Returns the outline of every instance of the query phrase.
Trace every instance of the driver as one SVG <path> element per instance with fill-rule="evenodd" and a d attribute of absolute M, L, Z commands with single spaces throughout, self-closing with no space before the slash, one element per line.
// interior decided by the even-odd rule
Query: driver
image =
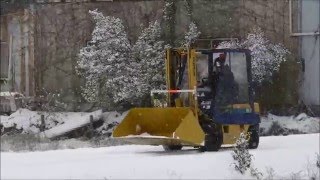
<path fill-rule="evenodd" d="M 214 92 L 216 92 L 217 84 L 219 80 L 220 76 L 220 75 L 225 64 L 226 56 L 224 53 L 219 54 L 219 58 L 218 56 L 214 61 L 213 68 L 213 79 L 212 90 L 213 88 Z"/>
<path fill-rule="evenodd" d="M 221 70 L 223 67 L 225 63 L 226 57 L 224 53 L 219 54 L 219 57 L 216 58 L 214 62 L 214 71 L 217 72 L 221 72 Z"/>
<path fill-rule="evenodd" d="M 226 57 L 225 54 L 220 54 L 218 58 L 215 59 L 214 64 L 215 71 L 214 72 L 214 90 L 216 99 L 216 103 L 220 105 L 226 105 L 231 104 L 236 101 L 238 94 L 238 86 L 235 80 L 234 75 L 229 65 L 225 64 Z"/>

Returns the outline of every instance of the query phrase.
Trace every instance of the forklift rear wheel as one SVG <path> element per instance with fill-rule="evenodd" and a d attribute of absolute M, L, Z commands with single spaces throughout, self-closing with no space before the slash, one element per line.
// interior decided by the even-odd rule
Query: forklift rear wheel
<path fill-rule="evenodd" d="M 252 128 L 249 128 L 250 137 L 248 145 L 249 150 L 250 149 L 256 149 L 258 147 L 259 143 L 259 126 L 255 127 L 254 125 Z"/>
<path fill-rule="evenodd" d="M 221 125 L 212 122 L 202 123 L 202 127 L 205 133 L 206 133 L 205 138 L 204 147 L 203 145 L 200 149 L 200 151 L 204 152 L 205 151 L 218 151 L 220 148 L 223 142 L 223 134 Z"/>

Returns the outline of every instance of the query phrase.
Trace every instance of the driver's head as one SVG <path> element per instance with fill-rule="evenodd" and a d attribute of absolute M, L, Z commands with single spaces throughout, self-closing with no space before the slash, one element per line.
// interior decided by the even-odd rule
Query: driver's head
<path fill-rule="evenodd" d="M 222 54 L 219 54 L 219 58 L 221 61 L 225 61 L 226 58 L 224 53 L 220 53 Z"/>
<path fill-rule="evenodd" d="M 225 55 L 226 54 L 222 53 L 218 55 L 220 56 L 215 60 L 215 65 L 217 69 L 217 71 L 220 71 L 220 69 L 223 65 L 224 67 L 225 62 L 225 58 L 226 60 Z"/>

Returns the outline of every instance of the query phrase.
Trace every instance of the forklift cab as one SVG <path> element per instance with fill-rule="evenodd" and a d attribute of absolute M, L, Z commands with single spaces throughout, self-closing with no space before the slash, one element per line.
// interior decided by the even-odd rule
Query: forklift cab
<path fill-rule="evenodd" d="M 198 107 L 202 113 L 212 118 L 216 122 L 223 124 L 256 124 L 260 122 L 259 114 L 259 110 L 255 104 L 253 98 L 253 91 L 251 87 L 251 60 L 250 51 L 246 49 L 214 49 L 212 50 L 197 50 L 197 76 L 198 82 L 197 87 Z"/>

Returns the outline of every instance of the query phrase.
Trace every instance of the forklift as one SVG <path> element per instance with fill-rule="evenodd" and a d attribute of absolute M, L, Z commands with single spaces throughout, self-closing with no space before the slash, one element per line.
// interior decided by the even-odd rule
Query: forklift
<path fill-rule="evenodd" d="M 218 151 L 222 145 L 234 145 L 241 132 L 248 133 L 248 148 L 254 149 L 258 147 L 259 143 L 259 133 L 260 115 L 259 104 L 254 102 L 252 85 L 251 62 L 251 52 L 247 49 L 195 49 L 171 48 L 166 50 L 165 62 L 166 72 L 166 83 L 167 89 L 163 90 L 152 90 L 150 93 L 155 106 L 148 108 L 135 108 L 131 109 L 123 120 L 115 129 L 112 135 L 113 137 L 132 144 L 153 145 L 162 145 L 165 150 L 180 150 L 185 146 L 198 148 L 202 151 Z M 154 97 L 165 97 L 165 101 L 160 101 Z"/>

